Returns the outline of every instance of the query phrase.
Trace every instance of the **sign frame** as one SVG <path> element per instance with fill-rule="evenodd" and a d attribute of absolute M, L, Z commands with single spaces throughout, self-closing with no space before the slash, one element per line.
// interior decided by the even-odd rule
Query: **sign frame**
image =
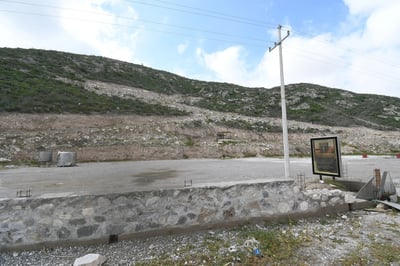
<path fill-rule="evenodd" d="M 337 136 L 332 136 L 328 137 L 323 137 L 311 138 L 311 146 L 312 166 L 313 174 L 323 176 L 321 175 L 336 177 L 341 177 L 342 172 L 341 169 L 341 154 L 340 149 L 339 140 Z"/>

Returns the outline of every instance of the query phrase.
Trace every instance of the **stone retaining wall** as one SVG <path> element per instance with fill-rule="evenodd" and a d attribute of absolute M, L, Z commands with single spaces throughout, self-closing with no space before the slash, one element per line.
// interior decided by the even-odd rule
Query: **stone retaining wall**
<path fill-rule="evenodd" d="M 59 243 L 94 240 L 103 238 L 116 239 L 130 234 L 190 227 L 242 221 L 254 218 L 264 218 L 282 216 L 310 211 L 329 206 L 337 206 L 345 203 L 345 193 L 339 190 L 324 190 L 303 192 L 291 181 L 249 184 L 239 184 L 223 187 L 203 187 L 115 194 L 52 198 L 45 199 L 41 198 L 5 199 L 0 201 L 0 249 L 6 249 L 38 245 L 45 243 Z"/>

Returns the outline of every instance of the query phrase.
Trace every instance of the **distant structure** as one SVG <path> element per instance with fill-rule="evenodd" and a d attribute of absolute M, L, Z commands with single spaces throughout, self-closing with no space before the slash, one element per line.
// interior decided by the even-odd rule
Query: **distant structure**
<path fill-rule="evenodd" d="M 230 131 L 221 131 L 217 133 L 217 140 L 216 138 L 217 143 L 221 144 L 222 143 L 227 142 L 231 142 L 233 141 L 232 136 Z"/>
<path fill-rule="evenodd" d="M 57 166 L 60 167 L 64 167 L 75 166 L 76 164 L 76 152 L 63 152 L 59 151 L 57 154 Z"/>

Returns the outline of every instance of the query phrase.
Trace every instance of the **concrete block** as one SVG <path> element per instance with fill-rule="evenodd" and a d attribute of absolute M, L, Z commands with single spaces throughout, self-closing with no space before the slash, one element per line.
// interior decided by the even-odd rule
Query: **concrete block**
<path fill-rule="evenodd" d="M 102 255 L 98 254 L 86 254 L 85 256 L 75 259 L 73 266 L 99 266 L 103 265 L 106 261 L 106 257 Z"/>

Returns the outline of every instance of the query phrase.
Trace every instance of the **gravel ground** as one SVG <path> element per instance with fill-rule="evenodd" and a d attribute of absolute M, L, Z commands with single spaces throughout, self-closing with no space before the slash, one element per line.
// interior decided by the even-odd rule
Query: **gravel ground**
<path fill-rule="evenodd" d="M 249 230 L 261 232 L 278 231 L 280 236 L 289 235 L 299 239 L 301 244 L 294 252 L 296 259 L 281 263 L 284 265 L 399 265 L 400 255 L 400 216 L 396 211 L 374 212 L 364 210 L 351 212 L 333 217 L 326 217 L 295 221 L 288 224 L 273 224 L 269 223 L 249 225 L 228 229 L 221 229 L 197 232 L 192 233 L 123 241 L 112 244 L 92 246 L 79 246 L 27 251 L 0 253 L 0 265 L 72 265 L 75 259 L 89 253 L 96 253 L 104 255 L 107 259 L 105 265 L 164 265 L 163 261 L 169 261 L 169 265 L 259 265 L 254 262 L 250 264 L 241 260 L 244 253 L 246 257 L 257 256 L 249 249 L 243 249 L 246 240 L 251 241 L 252 249 L 261 244 L 258 240 L 245 235 Z M 219 262 L 217 258 L 224 258 L 224 263 Z"/>

